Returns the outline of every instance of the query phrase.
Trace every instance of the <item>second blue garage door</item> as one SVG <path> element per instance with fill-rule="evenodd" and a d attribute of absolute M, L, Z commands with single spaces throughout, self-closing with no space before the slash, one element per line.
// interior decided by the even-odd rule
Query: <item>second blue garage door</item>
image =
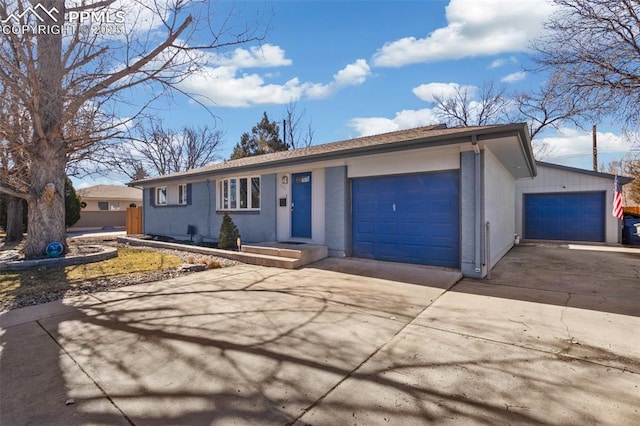
<path fill-rule="evenodd" d="M 458 268 L 460 264 L 459 183 L 459 170 L 407 175 L 384 176 L 352 179 L 352 204 L 353 256 L 380 260 L 452 267 Z"/>
<path fill-rule="evenodd" d="M 605 192 L 576 192 L 574 193 L 559 193 L 525 194 L 524 203 L 524 238 L 531 239 L 578 241 L 590 241 L 601 242 L 605 240 Z"/>

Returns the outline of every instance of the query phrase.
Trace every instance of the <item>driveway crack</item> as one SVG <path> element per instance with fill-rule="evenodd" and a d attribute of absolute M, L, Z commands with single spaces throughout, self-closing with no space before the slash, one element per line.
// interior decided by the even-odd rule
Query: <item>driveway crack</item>
<path fill-rule="evenodd" d="M 564 349 L 560 350 L 557 354 L 561 354 L 569 352 L 571 345 L 575 344 L 579 344 L 577 340 L 572 336 L 567 323 L 565 322 L 564 317 L 565 313 L 569 307 L 568 304 L 573 294 L 569 293 L 568 292 L 568 296 L 564 303 L 564 307 L 561 312 L 560 319 L 561 322 L 564 326 L 567 335 L 567 339 L 568 345 Z"/>
<path fill-rule="evenodd" d="M 380 345 L 373 351 L 361 362 L 347 374 L 330 388 L 313 403 L 301 410 L 300 414 L 295 418 L 286 424 L 286 426 L 290 426 L 296 423 L 307 413 L 316 407 L 344 382 L 355 375 L 368 361 L 376 355 L 396 337 L 415 321 L 415 319 L 421 315 L 434 304 L 443 296 L 453 288 L 458 282 L 451 285 L 440 294 L 428 303 L 427 306 L 414 316 L 401 327 L 385 342 Z"/>
<path fill-rule="evenodd" d="M 104 388 L 85 370 L 82 366 L 60 343 L 43 325 L 39 320 L 35 321 L 38 325 L 51 339 L 63 352 L 63 353 L 69 357 L 80 370 L 99 390 L 102 394 L 117 411 L 122 415 L 129 425 L 135 426 L 135 424 L 122 410 L 108 394 Z"/>

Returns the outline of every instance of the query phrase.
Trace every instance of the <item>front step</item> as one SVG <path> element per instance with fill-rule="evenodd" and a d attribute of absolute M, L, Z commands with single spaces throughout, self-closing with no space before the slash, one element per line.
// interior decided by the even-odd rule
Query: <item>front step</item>
<path fill-rule="evenodd" d="M 243 245 L 241 249 L 242 253 L 251 253 L 251 254 L 281 258 L 296 259 L 296 267 L 312 263 L 325 258 L 328 256 L 328 249 L 326 246 L 314 244 L 293 244 L 274 242 L 266 242 L 261 244 Z"/>
<path fill-rule="evenodd" d="M 243 245 L 240 250 L 245 253 L 250 253 L 273 256 L 284 257 L 295 259 L 302 259 L 302 251 L 298 250 L 294 250 L 283 248 L 263 246 L 253 245 Z"/>
<path fill-rule="evenodd" d="M 238 252 L 204 247 L 157 241 L 149 240 L 141 240 L 136 238 L 126 237 L 119 237 L 117 242 L 128 244 L 134 246 L 146 246 L 169 249 L 179 250 L 203 254 L 223 257 L 242 262 L 261 266 L 276 267 L 288 269 L 294 269 L 327 257 L 328 251 L 326 246 L 308 244 L 304 244 L 305 247 L 296 250 L 291 248 L 297 246 L 277 243 L 267 243 L 256 245 L 242 246 L 242 251 Z"/>

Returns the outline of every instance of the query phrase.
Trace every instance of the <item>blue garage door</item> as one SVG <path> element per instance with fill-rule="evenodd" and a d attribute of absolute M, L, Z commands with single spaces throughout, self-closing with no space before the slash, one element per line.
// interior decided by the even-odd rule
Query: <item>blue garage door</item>
<path fill-rule="evenodd" d="M 380 260 L 442 266 L 459 268 L 460 264 L 459 186 L 459 171 L 450 171 L 411 175 L 386 176 L 352 179 L 352 202 L 353 256 Z"/>
<path fill-rule="evenodd" d="M 605 192 L 580 192 L 573 193 L 525 194 L 524 205 L 524 237 L 528 239 L 561 240 L 574 241 L 605 241 Z"/>

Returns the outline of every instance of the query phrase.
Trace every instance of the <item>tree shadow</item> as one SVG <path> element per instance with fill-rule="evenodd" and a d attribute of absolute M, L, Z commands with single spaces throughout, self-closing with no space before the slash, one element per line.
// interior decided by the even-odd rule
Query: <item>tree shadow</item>
<path fill-rule="evenodd" d="M 60 314 L 9 325 L 4 321 L 2 328 L 0 424 L 46 423 L 71 424 L 287 424 L 312 421 L 302 416 L 317 406 L 332 413 L 333 425 L 351 421 L 351 412 L 376 420 L 398 417 L 403 409 L 378 401 L 364 390 L 389 389 L 406 401 L 402 420 L 422 423 L 454 416 L 462 422 L 484 422 L 488 418 L 501 422 L 544 423 L 544 414 L 515 409 L 504 401 L 518 405 L 517 397 L 486 398 L 479 392 L 468 392 L 469 386 L 478 386 L 473 375 L 463 376 L 444 387 L 436 373 L 480 368 L 487 374 L 509 374 L 521 385 L 543 394 L 551 389 L 555 395 L 575 391 L 574 384 L 528 374 L 526 364 L 551 355 L 536 354 L 499 360 L 455 349 L 458 358 L 447 362 L 407 353 L 394 354 L 394 347 L 387 345 L 423 308 L 411 305 L 407 295 L 392 290 L 372 292 L 365 282 L 327 282 L 302 270 L 290 272 L 265 269 L 237 274 L 207 273 L 60 302 Z M 423 381 L 399 380 L 407 370 L 436 372 Z M 358 386 L 346 396 L 337 400 L 326 397 L 335 389 L 352 382 Z M 379 352 L 393 357 L 390 365 L 373 363 L 370 369 L 364 363 Z M 444 348 L 452 343 L 444 339 L 430 344 Z M 487 389 L 495 386 L 490 382 L 482 382 Z"/>
<path fill-rule="evenodd" d="M 455 286 L 452 291 L 457 292 L 569 307 L 640 317 L 640 254 L 577 250 L 572 250 L 560 245 L 521 245 L 514 247 L 492 270 L 489 277 L 483 280 L 475 280 L 466 278 Z"/>

